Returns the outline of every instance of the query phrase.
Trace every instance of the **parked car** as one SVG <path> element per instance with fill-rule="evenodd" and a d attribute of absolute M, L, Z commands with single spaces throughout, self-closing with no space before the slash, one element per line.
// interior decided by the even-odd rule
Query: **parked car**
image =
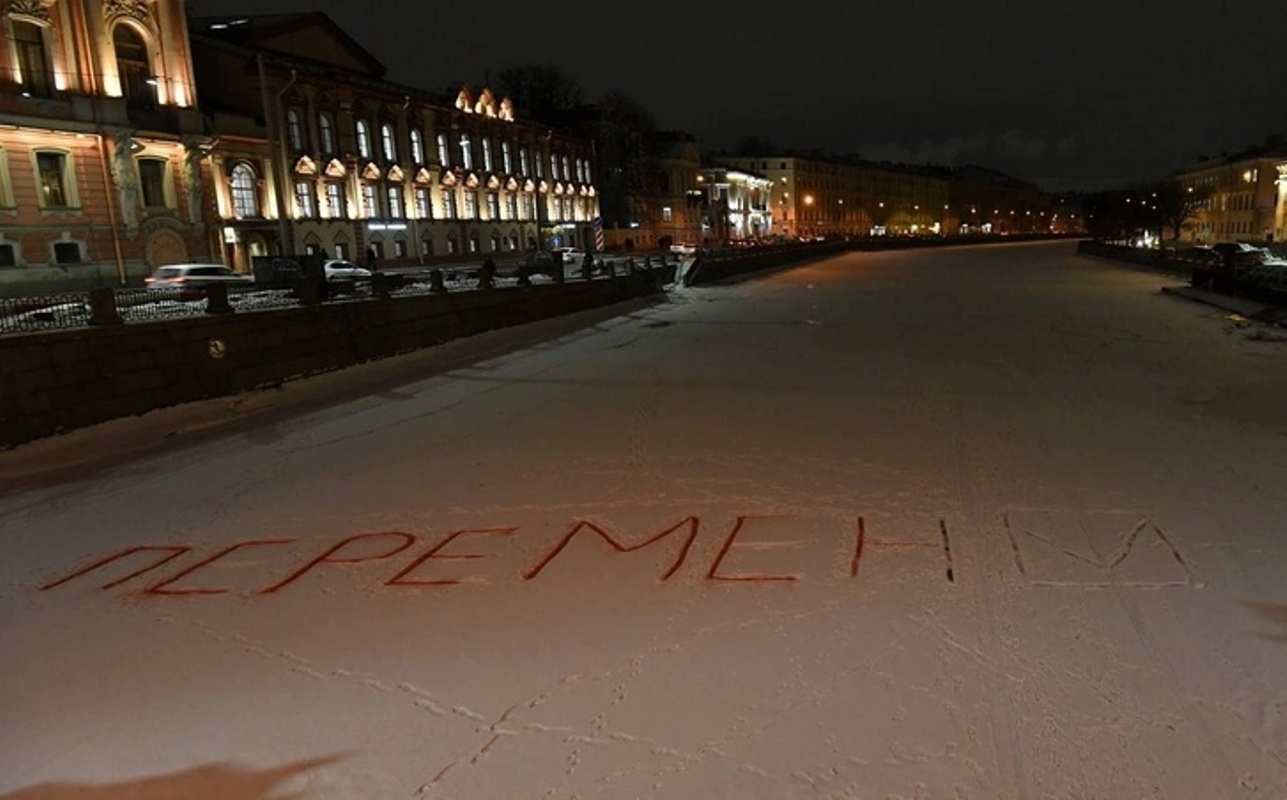
<path fill-rule="evenodd" d="M 585 254 L 582 250 L 571 247 L 554 248 L 551 253 L 556 254 L 561 254 L 563 266 L 579 266 L 584 262 Z M 558 259 L 558 255 L 554 256 Z"/>
<path fill-rule="evenodd" d="M 698 249 L 697 245 L 693 243 L 678 243 L 670 245 L 670 252 L 675 254 L 686 255 L 695 255 Z"/>
<path fill-rule="evenodd" d="M 323 267 L 326 280 L 330 281 L 345 280 L 358 280 L 369 279 L 372 275 L 371 271 L 350 262 L 342 260 L 329 260 L 324 262 Z"/>
<path fill-rule="evenodd" d="M 159 267 L 144 281 L 148 288 L 159 289 L 201 289 L 214 284 L 245 285 L 253 283 L 252 276 L 235 272 L 224 264 L 178 264 Z"/>

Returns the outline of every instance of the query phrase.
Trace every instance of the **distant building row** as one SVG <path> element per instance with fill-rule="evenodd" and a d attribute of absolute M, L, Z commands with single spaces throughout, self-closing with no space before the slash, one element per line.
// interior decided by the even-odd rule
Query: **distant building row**
<path fill-rule="evenodd" d="M 1287 241 L 1287 141 L 1280 136 L 1270 138 L 1265 143 L 1228 156 L 1203 161 L 1175 173 L 1173 178 L 1189 191 L 1206 195 L 1194 213 L 1182 226 L 1180 240 L 1211 243 L 1222 241 L 1246 240 L 1266 243 Z"/>

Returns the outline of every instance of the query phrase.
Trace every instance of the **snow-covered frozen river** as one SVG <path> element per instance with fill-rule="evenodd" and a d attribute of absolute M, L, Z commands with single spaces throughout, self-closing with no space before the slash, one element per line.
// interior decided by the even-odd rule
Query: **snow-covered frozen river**
<path fill-rule="evenodd" d="M 379 390 L 332 391 L 306 414 L 273 414 L 268 395 L 160 412 L 0 454 L 0 664 L 0 799 L 306 798 L 891 798 L 922 799 L 1287 798 L 1287 341 L 1215 310 L 1157 292 L 1172 279 L 1075 256 L 1070 242 L 847 255 L 743 283 L 689 290 L 517 345 L 460 356 L 441 370 L 408 374 L 406 357 L 306 381 L 282 394 L 387 373 Z M 175 445 L 97 468 L 36 479 L 70 452 L 102 454 L 125 434 Z M 200 439 L 171 430 L 237 404 L 259 411 Z"/>

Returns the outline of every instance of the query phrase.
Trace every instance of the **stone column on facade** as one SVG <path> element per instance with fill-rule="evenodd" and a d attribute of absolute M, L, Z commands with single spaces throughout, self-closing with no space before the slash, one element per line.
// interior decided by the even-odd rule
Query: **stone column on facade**
<path fill-rule="evenodd" d="M 120 201 L 121 222 L 128 237 L 134 238 L 139 232 L 138 207 L 140 191 L 140 184 L 134 164 L 134 144 L 131 130 L 122 128 L 111 131 L 109 135 L 113 145 L 113 152 L 111 160 L 111 176 Z"/>

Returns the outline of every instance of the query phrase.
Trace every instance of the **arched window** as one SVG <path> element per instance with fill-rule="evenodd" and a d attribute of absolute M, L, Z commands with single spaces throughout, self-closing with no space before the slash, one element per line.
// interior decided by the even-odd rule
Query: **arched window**
<path fill-rule="evenodd" d="M 368 125 L 365 120 L 357 120 L 355 127 L 358 153 L 361 158 L 366 159 L 370 159 L 372 150 L 370 133 Z"/>
<path fill-rule="evenodd" d="M 438 134 L 436 140 L 437 144 L 438 158 L 440 166 L 447 167 L 451 164 L 447 135 L 443 134 Z"/>
<path fill-rule="evenodd" d="M 493 156 L 492 143 L 491 139 L 484 137 L 482 141 L 483 169 L 490 172 L 494 169 L 493 162 Z"/>
<path fill-rule="evenodd" d="M 472 142 L 469 134 L 461 134 L 459 138 L 459 142 L 461 154 L 462 166 L 468 170 L 473 169 L 473 161 Z"/>
<path fill-rule="evenodd" d="M 231 174 L 231 187 L 234 215 L 238 219 L 255 218 L 260 216 L 259 207 L 257 181 L 257 176 L 250 166 L 244 163 L 240 163 L 233 167 Z"/>
<path fill-rule="evenodd" d="M 141 35 L 129 25 L 123 23 L 115 26 L 113 33 L 113 40 L 121 89 L 128 106 L 134 108 L 151 108 L 156 105 L 155 80 L 151 73 L 147 47 Z"/>
<path fill-rule="evenodd" d="M 425 163 L 423 137 L 419 129 L 412 129 L 410 133 L 411 151 L 413 162 L 418 165 Z"/>
<path fill-rule="evenodd" d="M 287 127 L 288 139 L 291 147 L 296 151 L 300 151 L 304 150 L 304 131 L 302 118 L 300 112 L 296 109 L 292 108 L 287 110 Z"/>
<path fill-rule="evenodd" d="M 502 158 L 502 166 L 504 173 L 509 174 L 513 172 L 512 166 L 511 147 L 510 142 L 506 140 L 501 142 Z"/>
<path fill-rule="evenodd" d="M 329 155 L 336 152 L 335 141 L 334 123 L 330 115 L 325 113 L 321 113 L 318 118 L 318 128 L 320 139 L 321 149 L 324 154 Z"/>
<path fill-rule="evenodd" d="M 392 125 L 388 123 L 384 123 L 381 127 L 381 135 L 382 151 L 384 159 L 388 161 L 397 161 L 396 144 Z"/>
<path fill-rule="evenodd" d="M 38 97 L 49 97 L 53 89 L 51 64 L 45 38 L 45 30 L 40 26 L 33 23 L 19 20 L 12 20 L 13 43 L 21 76 L 22 90 L 25 94 Z"/>

